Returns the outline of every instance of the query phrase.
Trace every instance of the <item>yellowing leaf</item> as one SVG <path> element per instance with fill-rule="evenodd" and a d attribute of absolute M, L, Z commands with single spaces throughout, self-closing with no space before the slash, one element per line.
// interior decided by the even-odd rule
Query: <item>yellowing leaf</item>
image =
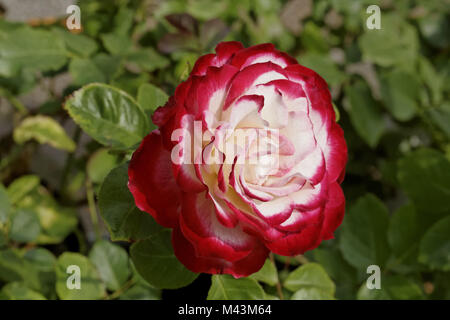
<path fill-rule="evenodd" d="M 71 152 L 75 150 L 76 146 L 74 142 L 66 133 L 59 123 L 50 117 L 38 115 L 38 116 L 26 118 L 14 131 L 13 135 L 16 142 L 22 144 L 33 139 L 42 144 L 46 143 L 58 149 L 65 150 Z"/>

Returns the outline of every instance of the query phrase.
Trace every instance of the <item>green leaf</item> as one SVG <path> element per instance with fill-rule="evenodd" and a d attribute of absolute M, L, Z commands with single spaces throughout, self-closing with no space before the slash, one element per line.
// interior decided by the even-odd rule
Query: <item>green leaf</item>
<path fill-rule="evenodd" d="M 413 118 L 417 111 L 418 107 L 417 103 L 419 90 L 420 90 L 420 83 L 414 74 L 398 70 L 394 70 L 384 75 L 381 79 L 381 86 L 382 98 L 386 108 L 398 121 L 407 121 Z"/>
<path fill-rule="evenodd" d="M 87 173 L 92 182 L 97 183 L 101 183 L 112 169 L 116 167 L 119 163 L 118 156 L 113 154 L 109 153 L 109 150 L 105 148 L 101 148 L 91 155 L 87 163 Z"/>
<path fill-rule="evenodd" d="M 388 217 L 388 211 L 384 204 L 375 196 L 370 193 L 356 200 L 358 201 L 350 208 L 346 214 L 341 228 L 340 241 L 339 245 L 345 259 L 352 265 L 360 270 L 365 270 L 370 265 L 376 265 L 383 266 L 389 255 L 389 249 L 386 234 L 389 222 Z"/>
<path fill-rule="evenodd" d="M 10 77 L 19 73 L 22 69 L 42 71 L 56 70 L 62 67 L 67 62 L 66 52 L 64 42 L 60 37 L 49 31 L 34 29 L 27 27 L 22 27 L 4 33 L 0 33 L 0 75 Z"/>
<path fill-rule="evenodd" d="M 300 289 L 294 293 L 291 297 L 291 300 L 335 300 L 335 297 L 332 295 L 317 288 L 312 287 L 310 288 L 304 288 Z"/>
<path fill-rule="evenodd" d="M 148 284 L 148 282 L 143 279 L 136 270 L 136 269 L 132 261 L 130 260 L 131 269 L 133 274 L 132 279 L 135 284 L 124 293 L 120 295 L 119 300 L 159 300 L 161 297 L 161 290 L 153 287 Z"/>
<path fill-rule="evenodd" d="M 212 284 L 209 290 L 207 298 L 209 300 L 264 300 L 266 297 L 265 292 L 255 279 L 248 278 L 244 278 L 236 279 L 229 275 L 212 275 Z"/>
<path fill-rule="evenodd" d="M 7 191 L 8 196 L 10 200 L 11 204 L 15 204 L 25 197 L 29 193 L 38 187 L 40 183 L 39 177 L 34 175 L 25 175 L 15 180 L 8 186 Z"/>
<path fill-rule="evenodd" d="M 5 295 L 8 300 L 46 300 L 46 298 L 41 294 L 35 291 L 28 288 L 25 284 L 17 282 L 11 282 L 13 283 L 9 283 L 2 288 L 1 293 Z"/>
<path fill-rule="evenodd" d="M 345 93 L 347 98 L 346 105 L 352 124 L 359 136 L 371 147 L 375 147 L 385 130 L 385 123 L 380 110 L 375 100 L 371 96 L 369 87 L 363 82 L 359 80 L 352 85 L 347 86 L 345 89 Z"/>
<path fill-rule="evenodd" d="M 101 38 L 105 47 L 111 54 L 116 55 L 123 55 L 128 53 L 131 51 L 133 43 L 129 35 L 125 34 L 109 33 L 110 34 L 105 34 L 101 36 Z"/>
<path fill-rule="evenodd" d="M 32 264 L 36 266 L 35 267 L 41 271 L 54 271 L 54 267 L 56 263 L 56 259 L 50 251 L 44 248 L 40 247 L 36 247 L 28 251 L 24 254 L 24 259 L 25 259 Z"/>
<path fill-rule="evenodd" d="M 9 237 L 13 240 L 19 242 L 31 242 L 35 241 L 39 234 L 41 229 L 39 220 L 38 216 L 35 211 L 24 209 L 19 209 L 14 211 L 11 217 L 11 224 L 9 233 Z"/>
<path fill-rule="evenodd" d="M 105 287 L 101 280 L 99 273 L 88 259 L 81 254 L 69 252 L 64 252 L 58 259 L 56 267 L 56 274 L 57 278 L 56 287 L 56 291 L 60 299 L 67 300 L 94 300 L 104 298 L 106 294 Z M 80 289 L 72 288 L 74 289 L 69 289 L 67 285 L 68 279 L 75 274 L 67 273 L 68 267 L 70 266 L 78 266 L 80 270 Z"/>
<path fill-rule="evenodd" d="M 414 71 L 414 63 L 417 57 L 419 45 L 416 29 L 395 13 L 383 14 L 382 21 L 382 27 L 380 30 L 376 29 L 372 30 L 365 30 L 358 39 L 358 43 L 361 50 L 364 61 L 373 62 L 383 67 L 387 67 L 395 65 L 400 66 L 410 71 Z"/>
<path fill-rule="evenodd" d="M 426 233 L 420 243 L 419 257 L 419 261 L 429 266 L 430 268 L 445 271 L 450 271 L 450 215 L 436 222 Z"/>
<path fill-rule="evenodd" d="M 55 267 L 56 263 L 56 259 L 52 253 L 48 249 L 37 247 L 27 251 L 23 256 L 24 261 L 32 267 L 37 274 L 39 285 L 39 291 L 48 297 L 53 296 L 54 294 L 56 280 Z"/>
<path fill-rule="evenodd" d="M 169 97 L 164 91 L 153 85 L 149 83 L 145 83 L 139 87 L 137 100 L 141 107 L 148 113 L 152 113 L 159 107 L 164 105 L 167 101 Z"/>
<path fill-rule="evenodd" d="M 8 196 L 7 191 L 4 186 L 0 183 L 0 225 L 6 223 L 10 214 L 11 210 L 11 204 Z"/>
<path fill-rule="evenodd" d="M 362 285 L 357 294 L 357 298 L 360 300 L 414 300 L 423 299 L 423 295 L 422 291 L 416 283 L 405 277 L 396 275 L 392 276 L 382 276 L 381 281 L 381 289 L 368 289 L 365 283 Z"/>
<path fill-rule="evenodd" d="M 450 139 L 450 102 L 446 102 L 439 106 L 434 108 L 430 108 L 426 109 L 426 114 L 434 125 L 440 129 L 445 135 L 445 136 L 449 141 Z"/>
<path fill-rule="evenodd" d="M 123 90 L 134 97 L 137 96 L 138 90 L 141 85 L 150 81 L 150 77 L 148 73 L 142 73 L 142 72 L 137 75 L 132 73 L 125 73 L 116 78 L 112 81 L 112 85 Z"/>
<path fill-rule="evenodd" d="M 133 244 L 130 251 L 133 262 L 140 275 L 151 285 L 157 288 L 166 289 L 174 289 L 186 286 L 196 279 L 198 275 L 186 269 L 176 257 L 173 251 L 171 240 L 171 230 L 163 230 L 147 239 L 142 240 Z"/>
<path fill-rule="evenodd" d="M 105 222 L 113 241 L 123 240 L 126 241 L 135 240 L 133 241 L 144 239 L 161 230 L 162 229 L 154 220 L 150 214 L 140 211 L 135 205 L 134 199 L 127 186 L 128 179 L 127 164 L 124 164 L 112 170 L 104 180 L 99 193 L 99 201 L 98 203 L 101 215 Z"/>
<path fill-rule="evenodd" d="M 313 250 L 314 258 L 325 270 L 336 284 L 336 297 L 339 299 L 354 299 L 354 288 L 357 283 L 357 279 L 356 270 L 345 261 L 337 248 L 318 248 Z"/>
<path fill-rule="evenodd" d="M 124 293 L 125 294 L 120 295 L 119 299 L 122 300 L 159 300 L 161 295 L 160 290 L 152 288 L 152 287 L 139 284 L 133 286 Z"/>
<path fill-rule="evenodd" d="M 198 0 L 189 4 L 180 2 L 186 5 L 185 10 L 194 17 L 199 19 L 206 20 L 212 19 L 217 17 L 221 15 L 227 9 L 228 3 L 226 2 L 222 2 L 203 0 Z"/>
<path fill-rule="evenodd" d="M 98 46 L 95 40 L 89 37 L 82 34 L 76 34 L 72 33 L 65 29 L 56 28 L 52 31 L 63 39 L 68 50 L 73 53 L 81 57 L 89 57 L 98 50 Z"/>
<path fill-rule="evenodd" d="M 80 86 L 95 82 L 108 83 L 120 73 L 123 58 L 118 56 L 109 56 L 103 53 L 101 53 L 91 58 L 76 58 L 72 59 L 69 65 L 69 71 L 73 79 L 73 84 Z"/>
<path fill-rule="evenodd" d="M 40 244 L 44 244 L 59 243 L 70 233 L 76 228 L 78 221 L 75 211 L 71 208 L 60 206 L 52 197 L 44 187 L 37 185 L 31 190 L 20 198 L 20 201 L 17 201 L 16 206 L 19 208 L 28 209 L 37 213 L 41 227 L 41 232 L 36 241 Z M 29 181 L 32 176 L 25 176 L 20 182 L 21 185 L 23 180 L 23 182 Z M 19 182 L 15 185 L 19 186 Z"/>
<path fill-rule="evenodd" d="M 159 54 L 152 48 L 139 48 L 141 49 L 136 49 L 132 51 L 125 56 L 127 62 L 132 63 L 139 67 L 141 69 L 145 71 L 151 72 L 157 69 L 162 69 L 168 66 L 170 62 L 170 60 L 163 56 Z"/>
<path fill-rule="evenodd" d="M 327 52 L 329 48 L 329 44 L 323 33 L 321 28 L 312 21 L 310 19 L 305 25 L 301 33 L 301 40 L 303 45 L 308 52 L 318 53 L 322 53 Z"/>
<path fill-rule="evenodd" d="M 422 79 L 423 84 L 429 89 L 432 100 L 435 105 L 441 103 L 443 94 L 442 95 L 444 81 L 442 76 L 438 73 L 436 71 L 434 67 L 430 61 L 425 58 L 422 55 L 419 59 L 419 74 Z"/>
<path fill-rule="evenodd" d="M 449 213 L 448 199 L 450 198 L 450 163 L 443 154 L 435 150 L 423 148 L 410 153 L 398 161 L 398 178 L 402 188 L 415 205 L 422 219 L 427 219 L 432 223 L 444 215 Z"/>
<path fill-rule="evenodd" d="M 121 288 L 125 283 L 131 274 L 130 267 L 128 261 L 128 254 L 123 248 L 107 241 L 100 241 L 95 243 L 89 254 L 89 258 L 100 272 L 100 276 L 108 289 L 112 291 L 115 291 Z"/>
<path fill-rule="evenodd" d="M 37 140 L 38 142 L 42 144 L 46 143 L 56 148 L 72 152 L 75 150 L 76 146 L 74 142 L 66 133 L 59 123 L 47 116 L 37 115 L 39 116 L 29 117 L 22 121 L 20 125 L 14 129 L 13 137 L 17 144 L 22 144 L 33 139 Z"/>
<path fill-rule="evenodd" d="M 65 107 L 74 120 L 86 133 L 99 142 L 107 146 L 111 146 L 117 148 L 127 148 L 136 144 L 149 132 L 149 123 L 145 114 L 133 98 L 124 92 L 111 86 L 100 84 L 91 84 L 75 92 L 74 96 L 67 100 Z"/>
<path fill-rule="evenodd" d="M 271 261 L 270 259 L 267 259 L 265 263 L 261 269 L 257 272 L 251 275 L 250 278 L 254 279 L 254 280 L 263 282 L 269 285 L 274 286 L 277 284 L 278 280 L 278 275 L 276 267 Z"/>
<path fill-rule="evenodd" d="M 75 58 L 70 61 L 69 67 L 69 71 L 72 77 L 74 85 L 82 86 L 90 83 L 97 82 L 106 82 L 106 78 L 101 69 L 95 64 L 94 60 L 87 58 Z"/>
<path fill-rule="evenodd" d="M 120 7 L 117 13 L 114 17 L 114 22 L 113 24 L 115 33 L 120 34 L 128 35 L 130 32 L 133 25 L 135 19 L 136 11 L 123 5 L 120 5 Z"/>
<path fill-rule="evenodd" d="M 314 263 L 309 263 L 299 267 L 290 273 L 282 285 L 289 290 L 295 292 L 292 299 L 318 299 L 322 298 L 327 299 L 331 299 L 334 297 L 335 289 L 335 285 L 321 265 Z"/>
<path fill-rule="evenodd" d="M 419 244 L 419 242 L 423 234 L 424 229 L 419 220 L 417 214 L 413 205 L 409 204 L 398 209 L 391 217 L 388 232 L 388 241 L 391 249 L 394 256 L 394 260 L 391 264 L 391 269 L 394 265 L 399 272 L 402 270 L 408 271 L 414 269 L 417 265 L 417 259 Z M 402 269 L 398 269 L 399 264 Z"/>
<path fill-rule="evenodd" d="M 42 290 L 42 284 L 39 278 L 39 272 L 37 268 L 31 263 L 27 260 L 23 258 L 21 254 L 15 249 L 0 250 L 0 280 L 4 282 L 12 282 L 16 281 L 25 283 L 26 286 L 34 290 Z"/>
<path fill-rule="evenodd" d="M 109 83 L 122 72 L 122 57 L 116 56 L 110 56 L 104 53 L 100 53 L 93 57 L 92 61 L 96 66 L 103 74 L 105 78 L 105 81 Z"/>
<path fill-rule="evenodd" d="M 332 61 L 330 57 L 324 54 L 307 53 L 299 58 L 300 63 L 305 66 L 312 69 L 325 79 L 325 80 L 330 86 L 339 85 L 345 80 L 346 76 L 342 71 L 340 71 L 336 64 Z"/>

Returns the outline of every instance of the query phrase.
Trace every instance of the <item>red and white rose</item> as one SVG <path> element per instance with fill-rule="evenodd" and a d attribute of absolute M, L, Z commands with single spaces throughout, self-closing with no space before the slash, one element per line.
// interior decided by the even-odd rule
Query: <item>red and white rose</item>
<path fill-rule="evenodd" d="M 162 225 L 173 229 L 172 240 L 175 254 L 186 267 L 194 272 L 225 273 L 238 277 L 247 276 L 259 270 L 270 252 L 287 256 L 301 254 L 318 246 L 322 240 L 330 239 L 343 218 L 345 200 L 340 184 L 343 178 L 347 159 L 347 149 L 342 130 L 336 122 L 329 91 L 326 82 L 315 72 L 298 64 L 295 59 L 267 44 L 245 48 L 238 42 L 223 42 L 216 47 L 216 53 L 204 55 L 198 59 L 188 79 L 179 85 L 168 103 L 154 112 L 153 121 L 160 128 L 147 135 L 133 155 L 129 168 L 129 187 L 139 208 L 149 213 Z"/>

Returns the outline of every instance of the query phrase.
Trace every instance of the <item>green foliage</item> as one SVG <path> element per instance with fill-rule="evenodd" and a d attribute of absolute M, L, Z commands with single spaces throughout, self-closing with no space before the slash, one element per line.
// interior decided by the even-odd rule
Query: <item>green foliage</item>
<path fill-rule="evenodd" d="M 8 218 L 11 211 L 11 206 L 6 189 L 5 188 L 1 183 L 0 186 L 0 223 L 5 223 Z"/>
<path fill-rule="evenodd" d="M 67 52 L 65 48 L 64 41 L 58 36 L 49 31 L 39 30 L 23 26 L 12 30 L 4 30 L 0 31 L 0 55 L 1 59 L 0 68 L 0 75 L 10 77 L 17 75 L 21 70 L 36 71 L 54 71 L 62 67 L 67 62 Z"/>
<path fill-rule="evenodd" d="M 86 167 L 87 174 L 90 179 L 93 183 L 101 184 L 111 170 L 115 168 L 119 164 L 119 160 L 117 155 L 110 153 L 107 148 L 100 148 L 96 152 L 92 154 L 87 162 Z"/>
<path fill-rule="evenodd" d="M 74 93 L 73 97 L 66 101 L 65 107 L 74 120 L 82 129 L 96 140 L 104 145 L 119 148 L 128 148 L 139 142 L 149 132 L 149 124 L 147 118 L 144 116 L 143 111 L 133 98 L 124 92 L 112 87 L 100 84 L 91 84 Z"/>
<path fill-rule="evenodd" d="M 350 119 L 355 129 L 368 145 L 374 148 L 378 143 L 385 130 L 386 125 L 377 102 L 372 97 L 368 85 L 359 80 L 351 86 L 346 87 L 347 107 Z"/>
<path fill-rule="evenodd" d="M 435 219 L 450 213 L 450 209 L 448 203 L 448 198 L 450 194 L 450 163 L 448 159 L 438 151 L 430 149 L 421 149 L 407 155 L 405 158 L 400 159 L 398 167 L 399 167 L 398 176 L 401 187 L 407 194 L 414 203 L 420 213 L 428 215 L 424 219 L 436 221 Z M 426 184 L 426 188 L 422 187 Z"/>
<path fill-rule="evenodd" d="M 295 269 L 284 281 L 284 286 L 289 290 L 295 292 L 291 298 L 292 300 L 325 300 L 334 299 L 335 285 L 321 265 L 314 263 L 309 263 Z"/>
<path fill-rule="evenodd" d="M 137 242 L 132 245 L 130 253 L 134 264 L 139 273 L 148 283 L 157 288 L 172 289 L 183 287 L 191 283 L 198 275 L 186 269 L 178 260 L 174 255 L 171 240 L 171 232 L 167 229 L 154 234 L 150 238 Z"/>
<path fill-rule="evenodd" d="M 382 202 L 373 195 L 369 194 L 361 198 L 347 211 L 341 232 L 340 245 L 341 250 L 346 260 L 352 265 L 357 268 L 366 267 L 372 264 L 376 264 L 380 266 L 384 265 L 389 255 L 389 249 L 386 234 L 388 226 L 388 211 Z"/>
<path fill-rule="evenodd" d="M 321 264 L 325 270 L 335 283 L 336 287 L 336 296 L 340 299 L 355 299 L 355 294 L 354 290 L 358 283 L 356 271 L 343 257 L 338 248 L 319 248 L 314 250 L 314 260 Z"/>
<path fill-rule="evenodd" d="M 10 282 L 12 283 L 9 283 L 3 287 L 0 293 L 8 300 L 46 300 L 46 298 L 39 293 L 30 289 L 25 285 L 22 283 L 14 282 Z"/>
<path fill-rule="evenodd" d="M 382 288 L 378 290 L 369 290 L 364 283 L 357 294 L 359 300 L 418 300 L 423 299 L 423 294 L 419 286 L 414 282 L 404 277 L 400 276 L 388 276 L 382 278 Z"/>
<path fill-rule="evenodd" d="M 450 217 L 447 217 L 440 220 L 431 227 L 425 234 L 420 243 L 419 261 L 426 264 L 433 269 L 439 269 L 445 271 L 450 271 Z"/>
<path fill-rule="evenodd" d="M 213 299 L 450 299 L 450 105 L 449 20 L 450 8 L 440 1 L 381 1 L 319 0 L 298 10 L 298 0 L 263 1 L 166 0 L 148 6 L 146 1 L 103 1 L 79 0 L 82 13 L 82 31 L 71 33 L 60 24 L 13 23 L 0 18 L 0 238 L 0 299 L 161 299 L 165 289 L 192 290 L 190 284 L 199 276 L 187 270 L 173 254 L 170 231 L 159 226 L 150 214 L 140 211 L 128 189 L 128 161 L 143 137 L 156 128 L 151 119 L 153 112 L 166 103 L 178 84 L 186 79 L 200 55 L 211 52 L 217 43 L 224 40 L 241 41 L 245 46 L 270 42 L 322 76 L 329 86 L 337 121 L 344 131 L 349 153 L 346 177 L 342 185 L 346 198 L 346 214 L 333 239 L 322 242 L 318 248 L 295 257 L 274 256 L 276 263 L 268 258 L 261 270 L 248 277 L 236 279 L 227 275 L 212 275 L 211 286 L 201 284 L 198 294 Z M 366 29 L 367 7 L 377 3 L 381 9 L 381 29 Z M 68 290 L 68 265 L 78 265 L 81 270 L 81 290 Z M 369 289 L 366 284 L 370 264 L 381 267 L 381 289 Z"/>
<path fill-rule="evenodd" d="M 387 67 L 396 65 L 408 68 L 414 63 L 418 53 L 418 41 L 416 29 L 409 24 L 402 20 L 399 14 L 393 13 L 389 14 L 383 14 L 383 27 L 379 30 L 366 30 L 359 39 L 359 45 L 362 52 L 363 60 L 370 61 L 375 63 L 383 67 Z"/>
<path fill-rule="evenodd" d="M 394 266 L 400 271 L 400 267 L 407 270 L 404 271 L 412 271 L 418 267 L 418 263 L 417 258 L 420 240 L 423 233 L 425 231 L 423 226 L 421 225 L 419 217 L 413 205 L 408 204 L 398 209 L 391 217 L 387 235 L 389 244 L 395 261 L 391 263 L 392 268 Z"/>
<path fill-rule="evenodd" d="M 19 145 L 29 140 L 34 139 L 41 143 L 48 143 L 56 148 L 72 152 L 75 150 L 76 146 L 72 139 L 68 137 L 63 128 L 53 118 L 42 116 L 26 118 L 14 131 L 14 139 Z"/>
<path fill-rule="evenodd" d="M 265 292 L 255 279 L 247 278 L 236 279 L 231 276 L 227 275 L 212 275 L 212 284 L 209 290 L 208 295 L 208 300 L 265 300 Z"/>
<path fill-rule="evenodd" d="M 138 102 L 144 109 L 147 113 L 155 111 L 158 107 L 162 106 L 166 103 L 168 99 L 168 95 L 163 91 L 155 86 L 151 84 L 145 83 L 140 86 L 139 89 L 137 98 Z"/>
<path fill-rule="evenodd" d="M 127 185 L 128 177 L 127 172 L 128 165 L 124 164 L 114 169 L 113 169 L 105 179 L 99 193 L 99 206 L 101 214 L 108 228 L 112 240 L 142 240 L 161 230 L 161 228 L 148 213 L 140 211 L 135 205 L 133 197 L 129 191 Z"/>
<path fill-rule="evenodd" d="M 36 213 L 32 211 L 25 209 L 18 209 L 10 216 L 11 223 L 10 227 L 9 234 L 10 239 L 19 242 L 34 242 L 38 236 L 40 232 L 40 226 L 39 219 Z"/>
<path fill-rule="evenodd" d="M 99 273 L 91 262 L 84 256 L 78 253 L 64 252 L 58 259 L 56 266 L 56 291 L 60 299 L 67 300 L 84 300 L 99 299 L 106 296 L 105 286 L 102 282 Z M 76 266 L 79 268 L 80 282 L 80 288 L 78 289 L 69 288 L 66 282 L 70 282 L 70 278 L 67 277 L 70 270 L 69 266 Z"/>
<path fill-rule="evenodd" d="M 388 73 L 383 77 L 381 78 L 383 97 L 384 104 L 396 119 L 400 121 L 407 121 L 413 118 L 418 109 L 417 102 L 419 94 L 420 84 L 414 74 L 409 73 L 402 71 L 393 71 Z"/>
<path fill-rule="evenodd" d="M 278 282 L 278 277 L 277 270 L 275 265 L 272 261 L 268 260 L 266 260 L 266 261 L 262 268 L 257 272 L 251 275 L 250 278 L 252 278 L 255 280 L 260 281 L 267 284 L 271 286 L 275 286 Z"/>
<path fill-rule="evenodd" d="M 131 270 L 129 266 L 128 255 L 124 249 L 107 241 L 100 241 L 95 243 L 89 254 L 89 258 L 94 265 L 96 266 L 97 270 L 101 270 L 100 276 L 109 290 L 114 291 L 120 289 L 125 283 L 131 274 Z"/>

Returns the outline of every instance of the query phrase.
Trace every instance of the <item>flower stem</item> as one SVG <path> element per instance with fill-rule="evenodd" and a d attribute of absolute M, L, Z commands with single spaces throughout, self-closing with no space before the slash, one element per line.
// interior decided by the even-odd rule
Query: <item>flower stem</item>
<path fill-rule="evenodd" d="M 129 289 L 134 283 L 134 281 L 135 280 L 131 279 L 125 283 L 122 287 L 112 293 L 106 298 L 109 300 L 115 299 L 119 297 L 122 293 Z"/>
<path fill-rule="evenodd" d="M 86 192 L 88 203 L 91 221 L 93 225 L 96 236 L 96 240 L 98 240 L 101 238 L 101 234 L 98 221 L 98 217 L 97 212 L 92 183 L 88 177 L 86 180 Z"/>
<path fill-rule="evenodd" d="M 280 299 L 280 300 L 284 300 L 284 296 L 282 290 L 282 288 L 279 277 L 277 277 L 277 281 L 276 286 L 277 292 Z M 274 258 L 273 253 L 270 253 L 269 256 L 270 260 L 276 268 L 276 266 Z"/>
<path fill-rule="evenodd" d="M 76 149 L 74 151 L 68 154 L 64 167 L 60 182 L 60 189 L 63 193 L 65 190 L 66 183 L 74 162 L 75 153 Z M 78 142 L 81 135 L 81 127 L 77 126 L 74 133 L 73 138 L 74 142 L 78 145 Z"/>

